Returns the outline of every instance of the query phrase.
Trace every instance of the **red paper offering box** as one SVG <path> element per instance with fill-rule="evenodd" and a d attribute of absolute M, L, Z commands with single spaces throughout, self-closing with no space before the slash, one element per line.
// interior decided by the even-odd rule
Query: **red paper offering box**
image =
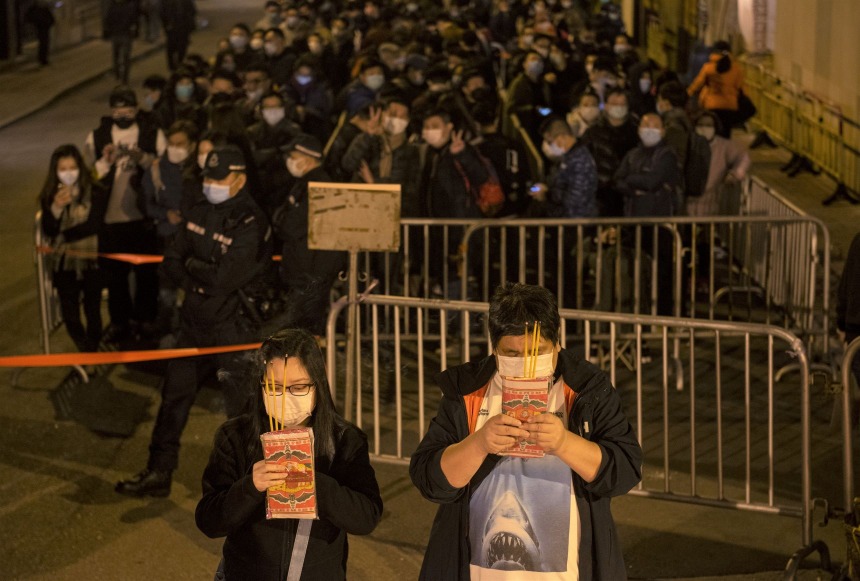
<path fill-rule="evenodd" d="M 548 395 L 551 384 L 551 377 L 535 378 L 514 378 L 502 377 L 502 413 L 506 414 L 523 422 L 533 416 L 547 412 Z M 520 439 L 510 448 L 499 455 L 529 458 L 541 457 L 545 455 L 544 451 L 532 441 L 525 439 Z"/>
<path fill-rule="evenodd" d="M 265 433 L 261 435 L 264 458 L 267 463 L 277 464 L 286 467 L 286 479 L 283 484 L 267 489 L 266 519 L 287 518 L 312 519 L 317 518 L 317 510 L 314 471 L 313 445 L 314 441 L 312 428 L 297 428 Z"/>

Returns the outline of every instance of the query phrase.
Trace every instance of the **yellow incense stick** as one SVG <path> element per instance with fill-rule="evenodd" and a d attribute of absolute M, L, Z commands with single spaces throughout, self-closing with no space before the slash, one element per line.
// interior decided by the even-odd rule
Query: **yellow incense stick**
<path fill-rule="evenodd" d="M 535 326 L 535 332 L 533 344 L 534 354 L 533 360 L 532 377 L 536 377 L 536 370 L 537 360 L 539 353 L 539 343 L 540 339 L 541 325 L 539 321 L 536 321 Z"/>
<path fill-rule="evenodd" d="M 286 377 L 287 355 L 284 356 L 283 371 L 282 380 L 285 385 L 282 385 L 281 410 L 281 429 L 284 429 L 285 427 L 284 419 L 286 415 L 286 398 L 287 392 L 286 381 Z"/>
<path fill-rule="evenodd" d="M 272 388 L 269 379 L 269 375 L 268 362 L 264 369 L 264 375 L 265 395 L 268 400 L 270 404 L 269 409 L 271 409 L 271 404 L 273 403 L 272 396 Z M 271 414 L 267 413 L 269 421 L 270 428 L 270 432 L 274 430 L 273 420 Z"/>
<path fill-rule="evenodd" d="M 525 326 L 525 330 L 523 332 L 523 377 L 529 377 L 529 325 L 527 321 L 524 326 Z"/>

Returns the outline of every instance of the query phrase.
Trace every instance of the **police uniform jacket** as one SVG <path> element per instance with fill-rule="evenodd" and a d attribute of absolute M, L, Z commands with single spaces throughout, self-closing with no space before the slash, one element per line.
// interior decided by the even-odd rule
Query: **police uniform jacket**
<path fill-rule="evenodd" d="M 296 180 L 283 204 L 276 212 L 273 219 L 273 224 L 279 237 L 284 242 L 282 264 L 283 274 L 288 284 L 294 278 L 304 276 L 327 279 L 337 275 L 338 271 L 344 268 L 346 261 L 346 253 L 338 251 L 308 250 L 308 183 L 313 182 L 331 182 L 328 173 L 320 166 L 310 171 Z"/>
<path fill-rule="evenodd" d="M 268 245 L 269 231 L 265 216 L 246 192 L 242 190 L 234 197 L 218 205 L 203 201 L 193 206 L 188 212 L 184 226 L 176 235 L 166 250 L 162 267 L 164 273 L 173 282 L 185 290 L 186 296 L 182 309 L 182 322 L 195 327 L 212 327 L 234 320 L 239 311 L 240 299 L 237 292 L 257 275 L 270 259 Z"/>

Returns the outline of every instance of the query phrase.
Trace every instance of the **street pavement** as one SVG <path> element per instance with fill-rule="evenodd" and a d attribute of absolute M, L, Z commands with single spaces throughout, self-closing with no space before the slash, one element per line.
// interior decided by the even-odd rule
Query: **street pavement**
<path fill-rule="evenodd" d="M 169 499 L 133 500 L 114 494 L 113 483 L 138 471 L 143 465 L 158 402 L 158 366 L 115 368 L 110 374 L 75 394 L 75 401 L 90 414 L 58 420 L 50 394 L 67 374 L 65 369 L 0 370 L 0 492 L 0 559 L 4 579 L 67 580 L 210 579 L 218 562 L 222 540 L 205 538 L 195 527 L 193 513 L 200 494 L 200 475 L 210 452 L 213 433 L 223 419 L 218 392 L 203 388 L 183 437 L 180 465 Z M 38 315 L 33 276 L 32 217 L 51 151 L 62 142 L 81 143 L 107 108 L 107 97 L 111 89 L 109 44 L 94 41 L 55 55 L 51 66 L 40 69 L 27 65 L 0 73 L 0 174 L 4 179 L 4 212 L 0 213 L 0 270 L 0 353 L 5 355 L 38 353 Z M 798 519 L 625 496 L 612 502 L 632 579 L 710 579 L 758 581 L 780 580 L 788 556 L 799 547 L 800 523 Z M 374 534 L 350 539 L 349 578 L 361 580 L 416 579 L 436 507 L 418 496 L 403 465 L 375 462 L 386 510 Z M 819 203 L 836 187 L 824 177 L 804 175 L 789 180 L 777 169 L 790 157 L 783 149 L 755 151 L 755 173 L 812 215 L 822 218 L 831 230 L 835 271 L 857 228 L 859 208 L 841 202 L 826 208 Z M 197 5 L 211 26 L 195 34 L 192 50 L 209 55 L 232 22 L 256 20 L 263 6 L 253 1 L 203 0 Z M 136 42 L 131 84 L 138 88 L 146 75 L 164 71 L 165 59 L 159 45 Z M 815 537 L 825 539 L 837 561 L 844 560 L 845 543 L 840 522 L 832 521 L 827 527 L 815 527 Z M 72 351 L 71 343 L 61 331 L 54 336 L 56 351 Z M 801 579 L 825 579 L 830 577 L 816 568 L 802 571 Z M 832 479 L 841 479 L 838 466 L 833 466 Z"/>

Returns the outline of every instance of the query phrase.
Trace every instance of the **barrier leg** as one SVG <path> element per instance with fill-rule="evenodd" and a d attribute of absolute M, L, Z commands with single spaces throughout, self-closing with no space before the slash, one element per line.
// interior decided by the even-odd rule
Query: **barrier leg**
<path fill-rule="evenodd" d="M 844 200 L 853 205 L 860 203 L 860 200 L 852 196 L 847 187 L 844 183 L 839 183 L 836 189 L 832 195 L 822 201 L 822 205 L 827 206 L 839 200 Z"/>
<path fill-rule="evenodd" d="M 767 132 L 767 131 L 762 130 L 757 132 L 757 133 L 750 145 L 750 149 L 755 149 L 760 147 L 765 146 L 772 148 L 778 147 L 777 145 Z"/>
<path fill-rule="evenodd" d="M 788 177 L 795 177 L 799 174 L 804 171 L 816 176 L 820 174 L 821 170 L 814 166 L 814 165 L 809 159 L 804 156 L 800 156 L 799 161 L 796 165 L 787 171 Z"/>
<path fill-rule="evenodd" d="M 820 554 L 820 563 L 821 569 L 828 571 L 832 571 L 832 567 L 829 550 L 826 544 L 823 541 L 819 540 L 813 542 L 809 545 L 802 548 L 795 552 L 788 561 L 783 578 L 786 581 L 793 581 L 796 577 L 798 571 L 803 561 L 811 554 L 817 552 Z"/>
<path fill-rule="evenodd" d="M 800 165 L 803 160 L 803 156 L 796 153 L 792 153 L 790 160 L 780 168 L 780 171 L 785 172 L 791 172 L 795 167 Z"/>

